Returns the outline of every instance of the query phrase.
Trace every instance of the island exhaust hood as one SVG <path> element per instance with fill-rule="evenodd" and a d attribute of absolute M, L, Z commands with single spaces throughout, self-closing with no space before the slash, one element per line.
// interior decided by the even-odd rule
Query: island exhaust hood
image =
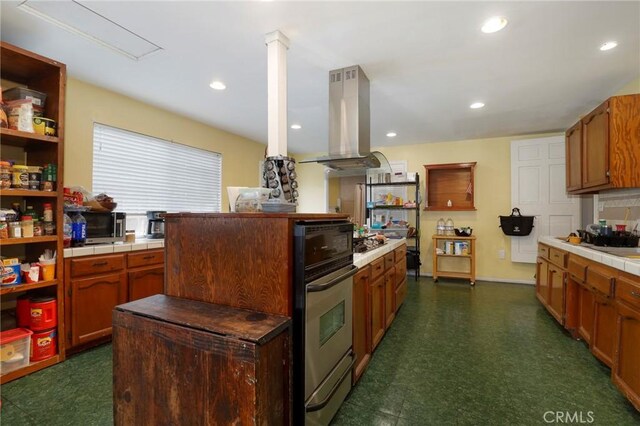
<path fill-rule="evenodd" d="M 339 171 L 346 170 L 354 170 L 380 167 L 380 160 L 370 150 L 370 107 L 369 80 L 359 65 L 329 71 L 329 155 L 321 157 L 302 161 L 299 163 L 308 163 L 315 162 L 320 163 L 331 169 Z"/>

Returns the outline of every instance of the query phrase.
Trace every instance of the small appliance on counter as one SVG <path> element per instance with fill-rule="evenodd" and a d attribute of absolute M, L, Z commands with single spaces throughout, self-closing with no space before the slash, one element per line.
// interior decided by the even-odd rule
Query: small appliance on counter
<path fill-rule="evenodd" d="M 86 244 L 98 244 L 124 242 L 125 236 L 126 213 L 122 212 L 112 212 L 108 211 L 104 212 L 86 211 L 71 208 L 64 210 L 68 212 L 70 218 L 73 220 L 76 216 L 72 216 L 72 212 L 80 212 L 81 216 L 86 220 Z"/>
<path fill-rule="evenodd" d="M 166 211 L 147 211 L 148 224 L 147 231 L 147 238 L 152 239 L 160 239 L 164 238 L 164 218 L 160 216 L 166 213 Z"/>

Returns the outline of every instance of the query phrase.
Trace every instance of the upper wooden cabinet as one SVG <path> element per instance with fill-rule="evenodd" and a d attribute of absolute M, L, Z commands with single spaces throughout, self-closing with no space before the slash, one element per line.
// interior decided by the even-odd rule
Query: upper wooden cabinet
<path fill-rule="evenodd" d="M 453 211 L 476 210 L 474 202 L 474 192 L 475 188 L 474 177 L 474 173 L 476 162 L 462 163 L 438 164 L 424 165 L 426 174 L 425 186 L 426 192 L 426 201 L 425 210 L 446 210 Z"/>
<path fill-rule="evenodd" d="M 627 188 L 640 186 L 640 94 L 611 97 L 566 131 L 566 188 L 569 193 L 592 193 L 611 188 Z"/>

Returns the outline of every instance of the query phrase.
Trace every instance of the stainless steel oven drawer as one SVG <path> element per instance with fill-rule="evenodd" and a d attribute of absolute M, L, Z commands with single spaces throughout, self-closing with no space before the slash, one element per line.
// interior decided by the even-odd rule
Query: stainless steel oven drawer
<path fill-rule="evenodd" d="M 328 425 L 337 412 L 349 392 L 351 388 L 351 374 L 355 361 L 353 353 L 350 349 L 348 352 L 340 361 L 305 403 L 305 425 L 320 425 L 324 426 Z"/>

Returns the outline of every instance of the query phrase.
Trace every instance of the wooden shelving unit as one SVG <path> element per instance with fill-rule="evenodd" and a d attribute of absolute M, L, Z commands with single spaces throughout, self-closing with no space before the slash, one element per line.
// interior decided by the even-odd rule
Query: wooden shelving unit
<path fill-rule="evenodd" d="M 27 203 L 41 213 L 43 203 L 51 203 L 54 209 L 55 235 L 0 240 L 3 257 L 18 257 L 21 262 L 35 262 L 45 249 L 57 250 L 56 279 L 29 284 L 8 285 L 0 287 L 3 309 L 13 309 L 16 297 L 26 292 L 30 294 L 44 294 L 57 297 L 58 319 L 57 332 L 58 338 L 56 356 L 32 363 L 26 367 L 0 376 L 0 382 L 5 383 L 63 361 L 65 356 L 64 337 L 64 325 L 62 321 L 64 317 L 63 262 L 63 197 L 62 193 L 64 172 L 63 160 L 66 80 L 66 65 L 4 42 L 0 42 L 0 76 L 3 81 L 3 89 L 20 86 L 46 93 L 47 97 L 45 104 L 44 117 L 54 119 L 57 124 L 57 136 L 46 136 L 3 128 L 0 131 L 0 149 L 2 160 L 14 160 L 18 163 L 30 166 L 57 165 L 57 178 L 54 191 L 44 191 L 16 189 L 5 189 L 0 192 L 0 203 L 3 208 L 9 208 L 11 202 L 19 202 L 24 210 Z"/>
<path fill-rule="evenodd" d="M 470 280 L 470 285 L 475 285 L 475 266 L 476 262 L 475 257 L 476 250 L 475 245 L 476 237 L 474 236 L 463 237 L 447 235 L 433 235 L 433 278 L 436 283 L 439 277 L 444 277 L 468 279 Z M 469 243 L 468 254 L 438 254 L 437 251 L 438 248 L 442 249 L 440 241 L 465 241 Z M 441 258 L 457 258 L 469 260 L 469 272 L 463 272 L 441 269 L 438 260 Z"/>

